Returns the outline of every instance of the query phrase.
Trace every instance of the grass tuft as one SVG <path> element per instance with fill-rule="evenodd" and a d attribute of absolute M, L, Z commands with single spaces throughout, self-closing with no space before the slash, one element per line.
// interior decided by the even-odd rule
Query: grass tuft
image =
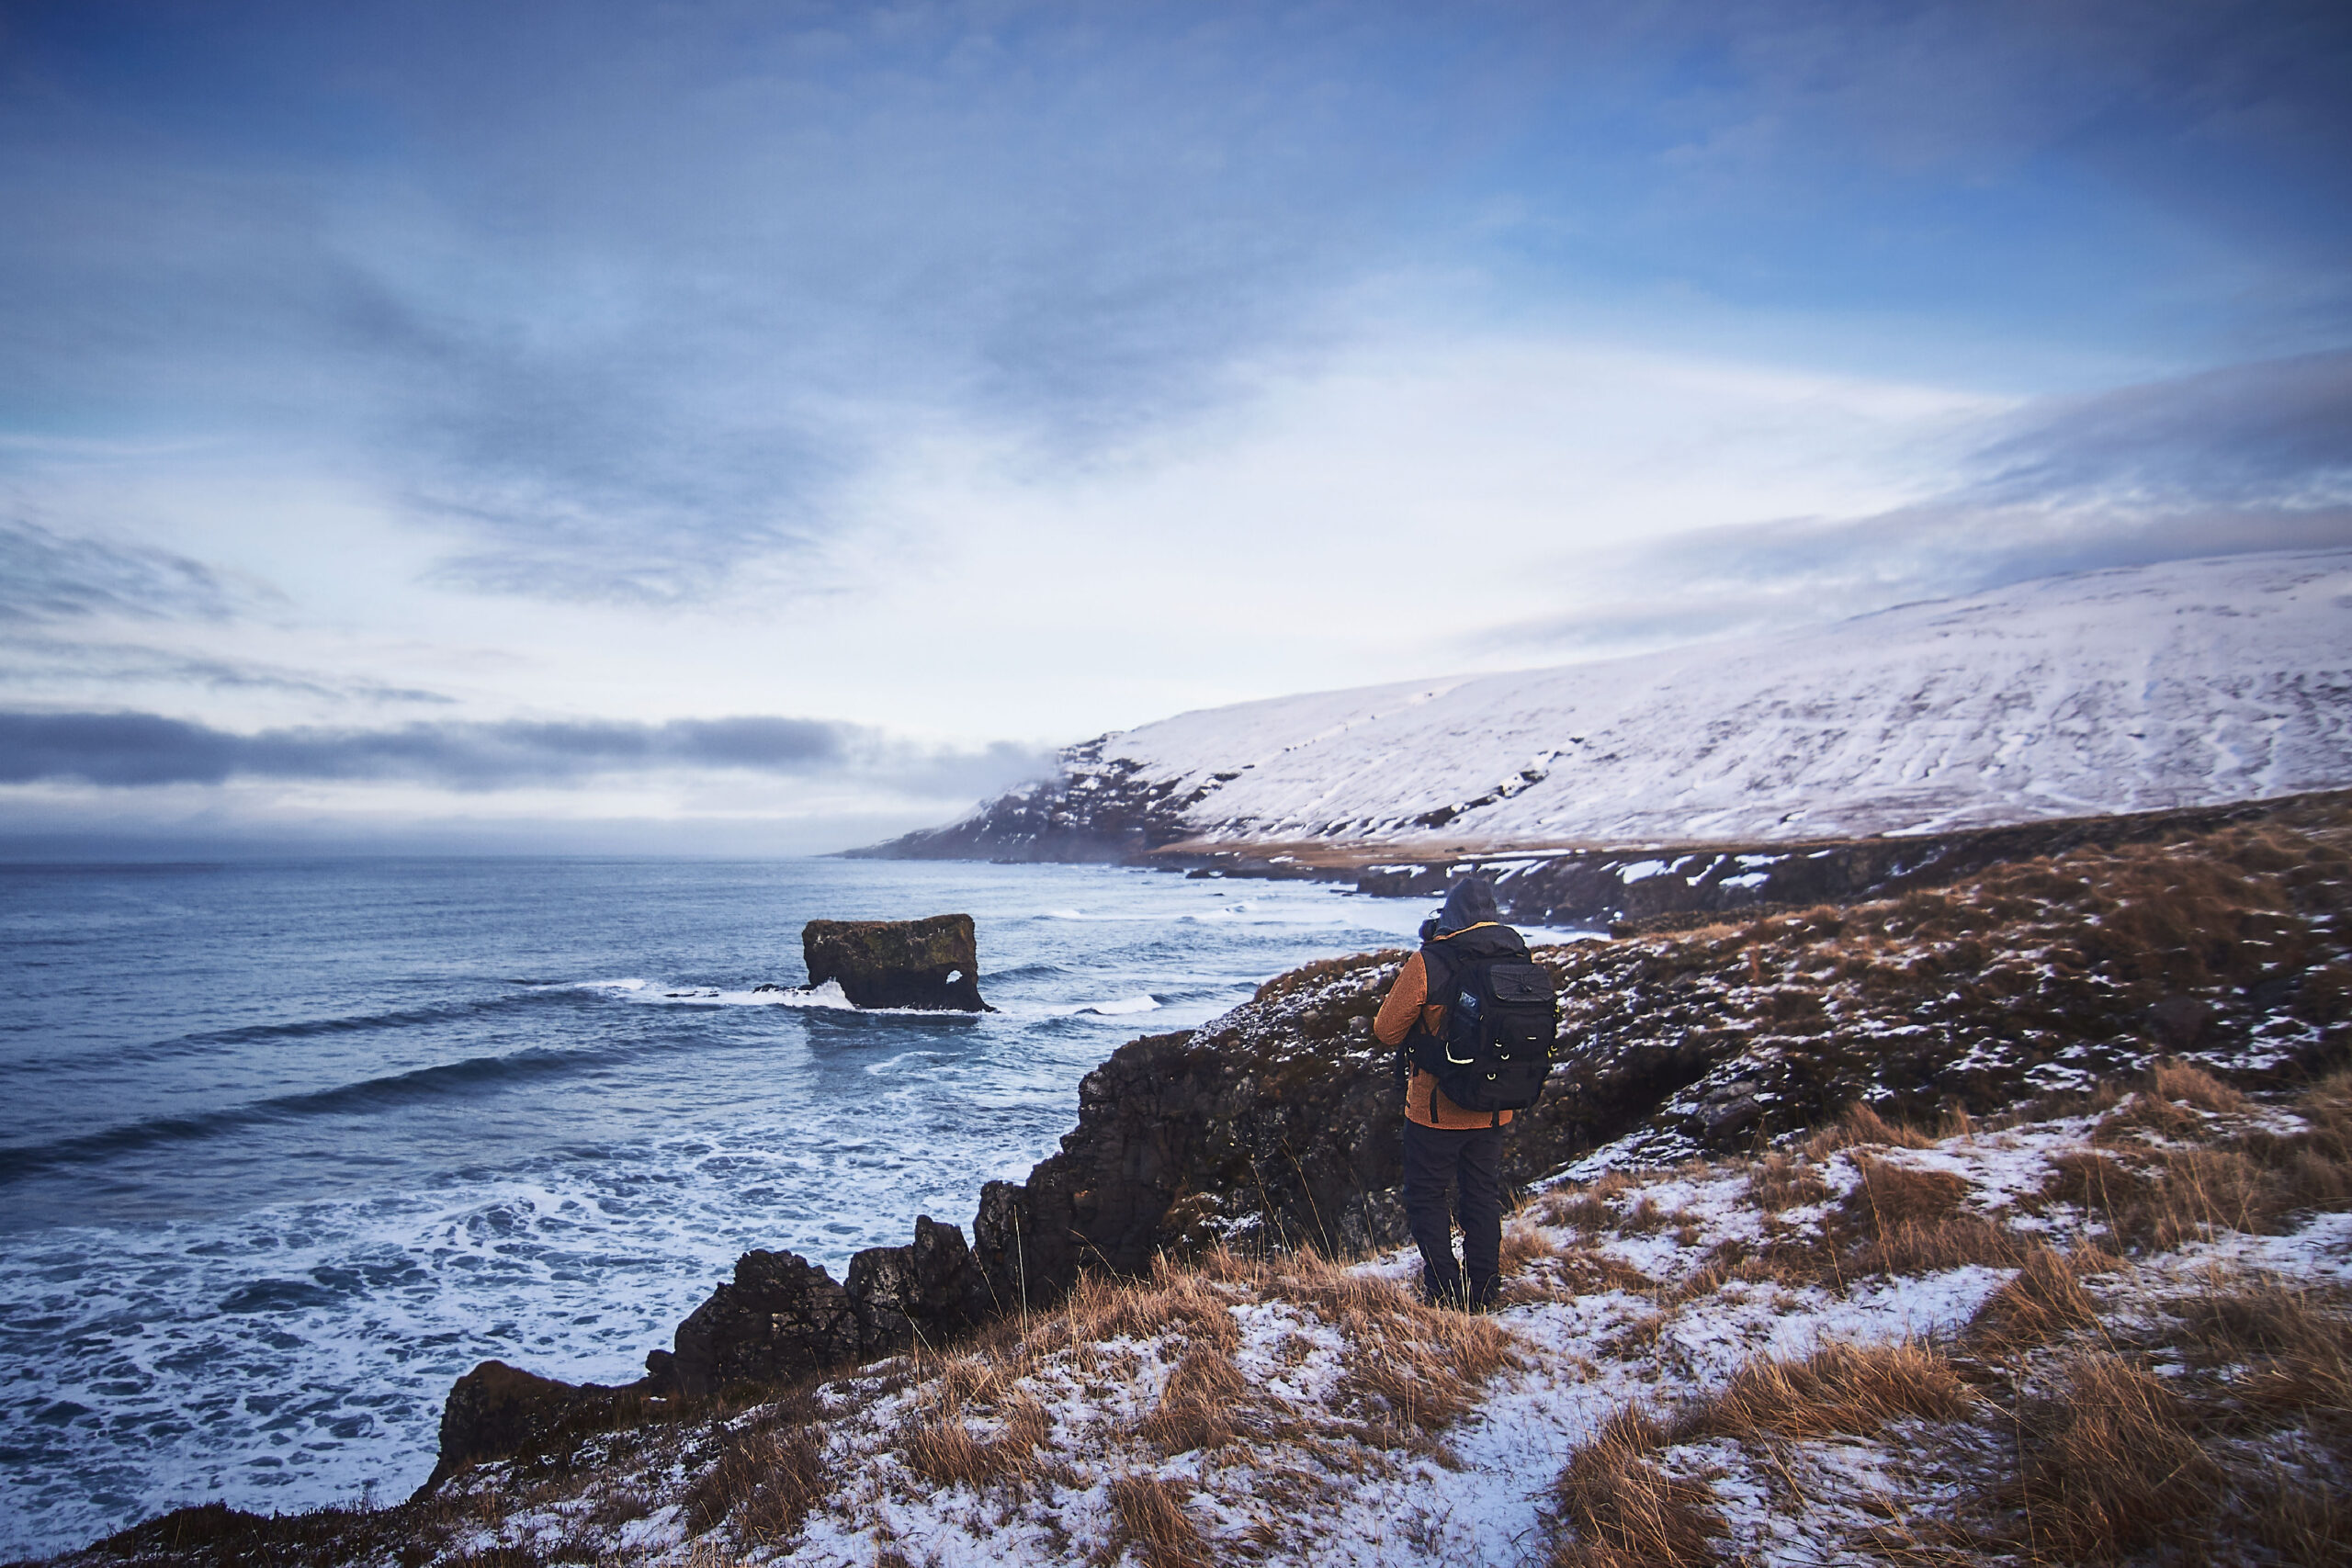
<path fill-rule="evenodd" d="M 1198 1345 L 1189 1348 L 1168 1379 L 1155 1409 L 1138 1425 L 1138 1434 L 1165 1454 L 1220 1448 L 1235 1440 L 1238 1416 L 1250 1391 L 1231 1354 L 1215 1346 Z"/>
<path fill-rule="evenodd" d="M 1910 1128 L 1887 1120 L 1869 1105 L 1857 1101 L 1847 1108 L 1840 1119 L 1813 1134 L 1800 1145 L 1801 1152 L 1816 1162 L 1843 1148 L 1864 1146 L 1885 1146 L 1917 1150 L 1932 1146 L 1932 1139 Z"/>
<path fill-rule="evenodd" d="M 2097 1321 L 2097 1303 L 2078 1281 L 2074 1264 L 2046 1246 L 2036 1246 L 2027 1253 L 2017 1276 L 1990 1296 L 1971 1320 L 1965 1334 L 1966 1344 L 1974 1348 L 2001 1354 L 2041 1346 L 2073 1329 L 2087 1326 Z"/>
<path fill-rule="evenodd" d="M 1114 1477 L 1108 1488 L 1116 1523 L 1113 1549 L 1114 1554 L 1132 1544 L 1146 1568 L 1213 1568 L 1216 1562 L 1199 1531 L 1182 1507 L 1183 1494 L 1176 1484 L 1151 1475 L 1131 1474 Z"/>
<path fill-rule="evenodd" d="M 1574 1452 L 1553 1487 L 1561 1522 L 1572 1533 L 1555 1542 L 1550 1560 L 1553 1568 L 1702 1568 L 1718 1561 L 1710 1542 L 1724 1534 L 1727 1528 L 1710 1490 L 1702 1483 L 1668 1475 L 1650 1457 L 1667 1439 L 1664 1426 L 1638 1406 L 1629 1406 L 1606 1420 L 1593 1438 Z"/>
<path fill-rule="evenodd" d="M 1748 1200 L 1767 1213 L 1778 1214 L 1790 1208 L 1820 1202 L 1830 1195 L 1830 1190 L 1814 1165 L 1785 1152 L 1774 1152 L 1751 1166 L 1745 1192 Z"/>
<path fill-rule="evenodd" d="M 775 1415 L 749 1430 L 729 1433 L 715 1461 L 687 1488 L 682 1504 L 688 1532 L 701 1536 L 724 1522 L 737 1545 L 772 1547 L 786 1544 L 798 1534 L 808 1513 L 831 1489 L 824 1462 L 825 1442 L 821 1428 L 812 1424 L 821 1414 L 812 1399 L 803 1399 L 777 1406 Z"/>
<path fill-rule="evenodd" d="M 2064 1562 L 2097 1561 L 2151 1545 L 2173 1524 L 2210 1512 L 2221 1471 L 2190 1433 L 2190 1411 L 2180 1397 L 2147 1372 L 2108 1351 L 2080 1355 L 2063 1367 L 2060 1391 L 2028 1408 L 2021 1495 L 2031 1550 Z"/>
<path fill-rule="evenodd" d="M 1873 1436 L 1890 1421 L 1909 1416 L 1952 1421 L 1969 1414 L 1978 1401 L 1942 1355 L 1917 1342 L 1871 1346 L 1830 1344 L 1800 1359 L 1759 1359 L 1740 1369 L 1721 1392 L 1682 1412 L 1674 1424 L 1677 1441 L 1719 1437 L 1745 1440 L 1765 1434 L 1795 1439 L 1838 1434 Z"/>

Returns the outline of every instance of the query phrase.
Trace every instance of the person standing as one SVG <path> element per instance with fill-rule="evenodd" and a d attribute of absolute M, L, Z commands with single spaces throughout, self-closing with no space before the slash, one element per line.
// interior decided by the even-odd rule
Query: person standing
<path fill-rule="evenodd" d="M 1447 1041 L 1458 1039 L 1452 1012 L 1463 1000 L 1486 994 L 1479 982 L 1498 964 L 1530 966 L 1524 940 L 1500 921 L 1494 887 L 1484 876 L 1469 875 L 1453 884 L 1437 918 L 1422 926 L 1423 945 L 1404 964 L 1383 1000 L 1373 1027 L 1379 1042 L 1398 1050 L 1396 1071 L 1405 1092 L 1403 1200 L 1411 1233 L 1423 1258 L 1423 1300 L 1482 1311 L 1492 1308 L 1499 1278 L 1502 1129 L 1513 1119 L 1511 1109 L 1468 1110 L 1445 1094 L 1430 1066 L 1448 1061 Z M 1463 1236 L 1463 1263 L 1454 1260 L 1451 1222 L 1457 1214 Z M 1550 1042 L 1547 1023 L 1535 1085 L 1548 1068 Z M 1545 979 L 1542 1000 L 1548 1019 L 1553 1000 Z"/>

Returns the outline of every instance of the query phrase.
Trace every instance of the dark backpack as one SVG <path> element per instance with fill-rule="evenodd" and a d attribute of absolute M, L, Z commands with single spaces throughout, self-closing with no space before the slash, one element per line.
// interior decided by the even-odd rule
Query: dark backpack
<path fill-rule="evenodd" d="M 1516 952 L 1464 953 L 1445 963 L 1442 990 L 1432 975 L 1430 1001 L 1448 1008 L 1447 1030 L 1442 1037 L 1421 1035 L 1416 1043 L 1415 1065 L 1431 1073 L 1447 1100 L 1463 1110 L 1477 1112 L 1524 1110 L 1537 1103 L 1551 1068 L 1557 1023 L 1557 1001 L 1549 973 L 1528 960 L 1523 945 L 1513 942 Z"/>

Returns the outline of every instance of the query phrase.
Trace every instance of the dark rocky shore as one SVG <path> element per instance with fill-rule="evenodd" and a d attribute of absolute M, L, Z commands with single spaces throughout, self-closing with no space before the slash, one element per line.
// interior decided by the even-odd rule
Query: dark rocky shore
<path fill-rule="evenodd" d="M 2245 1089 L 2286 1089 L 2352 1061 L 2352 796 L 2339 794 L 2149 820 L 1885 897 L 1669 922 L 1623 937 L 1538 949 L 1563 994 L 1560 1058 L 1546 1100 L 1508 1138 L 1507 1179 L 1522 1186 L 1569 1171 L 1752 1153 L 1821 1127 L 1856 1106 L 1917 1124 L 2059 1101 L 2178 1056 Z M 970 1232 L 923 1217 L 909 1245 L 858 1253 L 842 1280 L 791 1254 L 752 1251 L 626 1387 L 572 1386 L 491 1361 L 458 1381 L 445 1409 L 438 1466 L 419 1500 L 470 1464 L 517 1453 L 559 1468 L 594 1435 L 764 1397 L 857 1361 L 967 1339 L 993 1320 L 1057 1302 L 1088 1271 L 1129 1276 L 1205 1249 L 1348 1253 L 1399 1241 L 1397 1103 L 1369 1021 L 1402 953 L 1390 951 L 1317 963 L 1268 982 L 1250 1001 L 1203 1027 L 1129 1042 L 1084 1079 L 1076 1126 L 1023 1182 L 986 1186 Z M 213 1506 L 168 1516 L 83 1553 L 80 1560 L 177 1561 L 175 1542 L 254 1540 L 307 1529 L 311 1516 L 265 1522 Z M 391 1515 L 367 1514 L 366 1529 L 396 1529 Z M 243 1562 L 225 1546 L 201 1561 Z"/>
<path fill-rule="evenodd" d="M 1840 901 L 1537 951 L 1563 995 L 1561 1057 L 1544 1104 L 1521 1118 L 1507 1144 L 1506 1179 L 1524 1186 L 1591 1156 L 1643 1166 L 1748 1150 L 1821 1125 L 1855 1102 L 1898 1120 L 1980 1115 L 2139 1071 L 2159 1055 L 2187 1055 L 2249 1088 L 2298 1081 L 2352 1055 L 2352 796 L 2333 795 L 2124 824 L 2111 833 L 2078 832 L 2060 853 L 2011 858 L 1896 897 Z M 951 1342 L 997 1315 L 1057 1301 L 1087 1269 L 1128 1276 L 1214 1245 L 1344 1254 L 1400 1242 L 1398 1106 L 1370 1021 L 1403 953 L 1385 952 L 1318 963 L 1269 981 L 1250 1002 L 1199 1029 L 1133 1040 L 1082 1080 L 1077 1126 L 1024 1182 L 987 1184 L 970 1234 L 924 1216 L 909 1246 L 860 1252 L 841 1281 L 793 1254 L 752 1251 L 628 1388 L 576 1388 L 485 1362 L 452 1391 L 435 1479 L 573 1425 L 608 1423 L 648 1402 L 709 1397 L 738 1386 L 781 1386 L 854 1361 Z M 2044 842 L 2044 829 L 1975 836 L 1981 850 Z"/>

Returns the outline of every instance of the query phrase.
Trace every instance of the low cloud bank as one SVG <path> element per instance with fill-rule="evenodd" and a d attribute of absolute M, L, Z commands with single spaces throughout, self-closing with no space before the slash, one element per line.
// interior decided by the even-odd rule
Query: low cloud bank
<path fill-rule="evenodd" d="M 150 712 L 0 713 L 0 784 L 61 782 L 124 788 L 174 784 L 218 784 L 238 778 L 296 781 L 399 781 L 468 791 L 564 784 L 608 775 L 671 771 L 745 771 L 774 775 L 861 777 L 901 794 L 928 796 L 980 795 L 1044 773 L 1052 766 L 1048 754 L 1006 741 L 974 749 L 926 747 L 868 727 L 777 716 L 674 720 L 661 724 L 587 721 L 424 722 L 375 729 L 297 727 L 239 734 Z"/>

